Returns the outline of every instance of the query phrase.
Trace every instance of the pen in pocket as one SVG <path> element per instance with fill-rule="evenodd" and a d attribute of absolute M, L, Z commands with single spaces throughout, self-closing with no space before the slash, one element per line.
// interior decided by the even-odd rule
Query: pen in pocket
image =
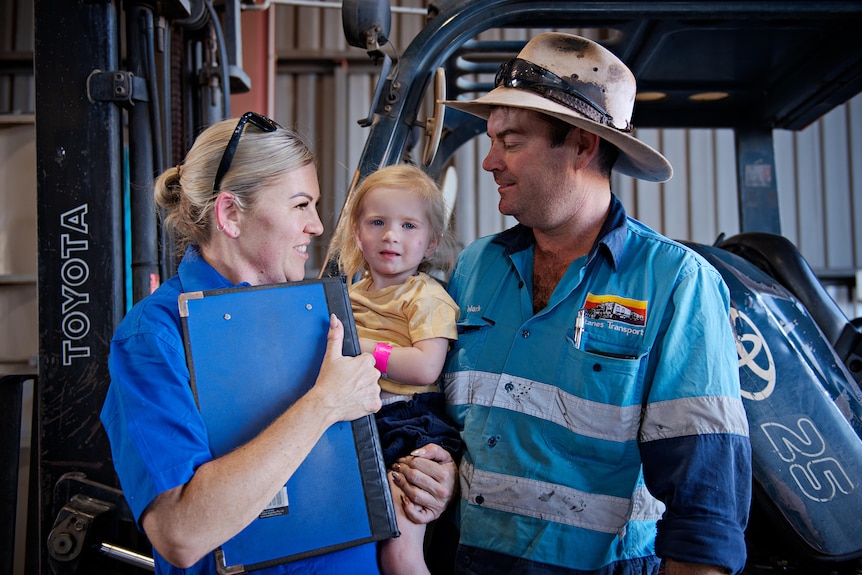
<path fill-rule="evenodd" d="M 580 309 L 577 313 L 574 328 L 574 345 L 576 349 L 580 349 L 581 341 L 582 336 L 585 324 L 585 309 Z"/>

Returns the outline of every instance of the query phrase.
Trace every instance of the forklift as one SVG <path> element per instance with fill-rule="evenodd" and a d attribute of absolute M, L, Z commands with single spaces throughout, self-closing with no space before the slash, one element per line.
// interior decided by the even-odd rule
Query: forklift
<path fill-rule="evenodd" d="M 358 120 L 368 131 L 364 150 L 355 169 L 354 185 L 379 167 L 400 162 L 419 145 L 421 166 L 435 179 L 442 179 L 458 148 L 485 132 L 485 121 L 440 105 L 438 100 L 477 96 L 489 90 L 498 65 L 518 53 L 524 42 L 480 40 L 486 30 L 513 28 L 614 30 L 609 47 L 633 70 L 641 92 L 660 95 L 635 106 L 633 125 L 642 128 L 731 128 L 735 136 L 741 234 L 706 245 L 690 244 L 719 269 L 731 289 L 740 354 L 740 377 L 752 434 L 755 498 L 748 532 L 749 563 L 744 573 L 860 573 L 862 552 L 862 325 L 840 311 L 794 246 L 781 236 L 773 144 L 774 129 L 800 130 L 862 91 L 862 1 L 590 2 L 539 0 L 431 0 L 424 28 L 400 54 L 388 41 L 392 10 L 385 0 L 345 0 L 341 5 L 344 36 L 381 68 L 368 118 Z M 230 116 L 229 95 L 249 89 L 240 49 L 240 12 L 261 6 L 240 0 L 35 0 L 35 73 L 38 195 L 39 357 L 37 373 L 18 377 L 36 380 L 26 573 L 103 575 L 152 571 L 151 547 L 132 518 L 117 479 L 99 414 L 109 381 L 106 358 L 111 337 L 128 306 L 125 286 L 130 283 L 133 302 L 143 298 L 176 270 L 171 243 L 151 205 L 152 176 L 181 158 L 195 137 L 195 129 Z M 131 271 L 127 277 L 123 245 L 131 236 Z"/>

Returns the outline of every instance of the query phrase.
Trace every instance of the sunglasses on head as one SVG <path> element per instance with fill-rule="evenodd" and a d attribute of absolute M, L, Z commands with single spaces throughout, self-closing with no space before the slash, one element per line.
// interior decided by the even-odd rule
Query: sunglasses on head
<path fill-rule="evenodd" d="M 280 128 L 279 124 L 267 117 L 253 112 L 247 112 L 241 116 L 233 133 L 226 147 L 217 170 L 213 185 L 213 192 L 218 192 L 223 179 L 230 167 L 234 157 L 244 128 L 247 123 L 250 123 L 264 132 L 268 133 L 273 132 Z"/>
<path fill-rule="evenodd" d="M 548 70 L 524 59 L 516 58 L 502 64 L 496 74 L 495 81 L 495 87 L 503 87 L 529 90 L 575 111 L 600 124 L 618 129 L 613 124 L 613 119 L 602 106 L 596 103 L 570 83 Z M 632 129 L 628 127 L 620 131 L 628 132 Z"/>

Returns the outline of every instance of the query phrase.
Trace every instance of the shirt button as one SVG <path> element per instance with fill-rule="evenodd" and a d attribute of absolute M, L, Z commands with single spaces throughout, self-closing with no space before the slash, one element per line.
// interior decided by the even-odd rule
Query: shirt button
<path fill-rule="evenodd" d="M 475 501 L 478 505 L 482 505 L 484 502 L 484 497 L 481 495 L 477 495 L 475 499 Z"/>
<path fill-rule="evenodd" d="M 525 339 L 530 337 L 530 331 L 525 329 L 525 330 L 522 331 L 522 337 Z"/>
<path fill-rule="evenodd" d="M 488 445 L 493 448 L 497 443 L 498 439 L 498 437 L 490 437 L 487 442 Z"/>
<path fill-rule="evenodd" d="M 597 363 L 593 365 L 593 371 L 598 372 L 599 372 L 602 370 L 602 366 L 599 364 Z"/>

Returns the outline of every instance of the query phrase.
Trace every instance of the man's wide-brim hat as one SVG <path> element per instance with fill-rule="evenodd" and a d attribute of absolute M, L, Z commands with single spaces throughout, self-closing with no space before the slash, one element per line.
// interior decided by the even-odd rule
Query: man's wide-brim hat
<path fill-rule="evenodd" d="M 636 80 L 630 70 L 610 51 L 591 40 L 568 34 L 551 32 L 538 35 L 526 44 L 516 59 L 504 64 L 497 76 L 495 88 L 485 95 L 472 101 L 447 100 L 442 103 L 487 120 L 494 107 L 503 106 L 527 109 L 551 116 L 595 134 L 615 145 L 621 153 L 613 169 L 623 174 L 648 181 L 663 182 L 672 177 L 672 167 L 666 158 L 656 150 L 631 135 L 631 120 L 636 94 Z"/>

